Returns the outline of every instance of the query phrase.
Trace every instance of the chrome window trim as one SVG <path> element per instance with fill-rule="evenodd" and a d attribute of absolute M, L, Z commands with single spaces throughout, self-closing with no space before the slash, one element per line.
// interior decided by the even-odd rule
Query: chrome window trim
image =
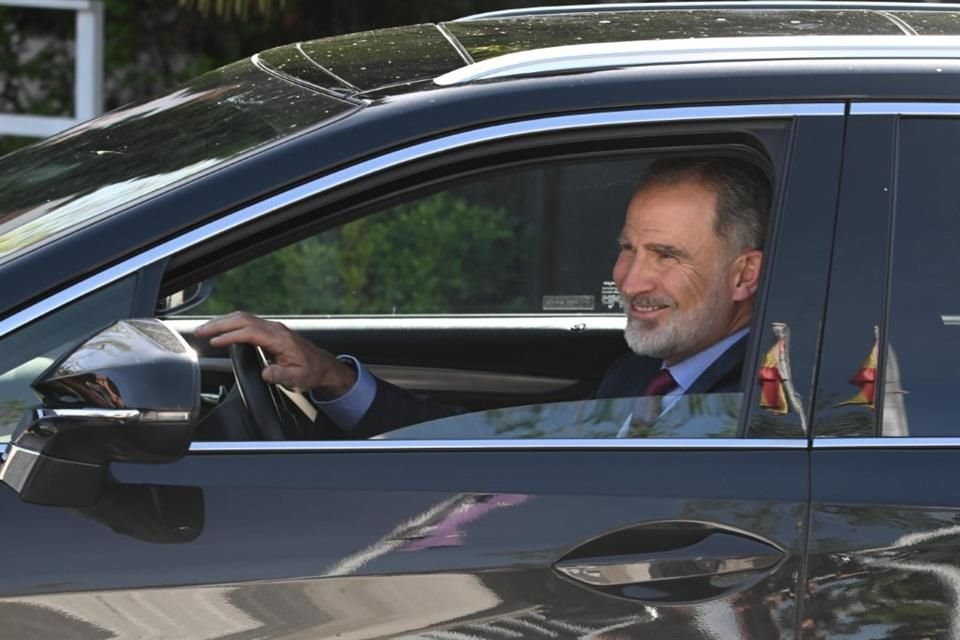
<path fill-rule="evenodd" d="M 956 36 L 907 36 L 903 35 L 827 36 L 795 36 L 721 37 L 715 38 L 629 41 L 567 45 L 509 53 L 458 68 L 434 78 L 434 83 L 439 86 L 460 85 L 482 80 L 501 79 L 534 74 L 550 74 L 627 67 L 698 63 L 767 61 L 776 60 L 928 59 L 957 60 L 960 54 Z"/>
<path fill-rule="evenodd" d="M 821 437 L 813 439 L 813 449 L 884 449 L 917 448 L 960 448 L 960 438 L 932 437 Z"/>
<path fill-rule="evenodd" d="M 500 139 L 582 128 L 696 120 L 727 120 L 761 118 L 787 118 L 801 116 L 843 116 L 845 108 L 844 102 L 789 103 L 653 108 L 544 117 L 483 127 L 421 142 L 346 167 L 255 203 L 171 239 L 93 275 L 5 318 L 0 323 L 0 338 L 75 300 L 136 272 L 146 266 L 201 243 L 213 236 L 233 229 L 281 209 L 312 198 L 328 190 L 402 164 L 446 152 Z"/>
<path fill-rule="evenodd" d="M 851 102 L 850 109 L 850 115 L 895 115 L 918 116 L 960 116 L 960 103 L 956 102 Z"/>
<path fill-rule="evenodd" d="M 190 453 L 312 452 L 316 451 L 339 452 L 366 451 L 419 451 L 554 450 L 660 450 L 669 449 L 696 450 L 804 450 L 808 448 L 808 439 L 784 439 L 705 438 L 697 439 L 588 439 L 552 440 L 548 439 L 456 440 L 382 440 L 294 442 L 261 441 L 243 442 L 199 442 L 191 444 Z"/>
<path fill-rule="evenodd" d="M 325 330 L 335 331 L 350 330 L 380 330 L 387 329 L 408 331 L 429 330 L 514 330 L 534 331 L 539 330 L 563 332 L 620 331 L 625 327 L 625 315 L 621 312 L 613 314 L 603 313 L 578 315 L 574 314 L 549 314 L 458 315 L 376 316 L 299 316 L 273 315 L 256 311 L 261 315 L 280 322 L 294 331 Z M 207 318 L 174 316 L 163 320 L 166 324 L 180 332 L 192 332 Z"/>

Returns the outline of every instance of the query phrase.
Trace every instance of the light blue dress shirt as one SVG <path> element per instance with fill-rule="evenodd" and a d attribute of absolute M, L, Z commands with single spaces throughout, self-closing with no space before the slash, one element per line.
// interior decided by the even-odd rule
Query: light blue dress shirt
<path fill-rule="evenodd" d="M 669 367 L 661 367 L 668 369 L 678 386 L 663 396 L 663 413 L 670 409 L 676 402 L 711 365 L 727 350 L 749 332 L 749 326 L 733 333 L 707 348 L 688 358 Z"/>
<path fill-rule="evenodd" d="M 309 396 L 314 405 L 332 419 L 340 428 L 348 430 L 356 425 L 364 416 L 372 404 L 376 394 L 376 379 L 365 366 L 352 356 L 346 354 L 337 356 L 338 360 L 352 365 L 357 373 L 357 379 L 351 389 L 337 398 L 330 400 L 320 400 L 310 391 Z"/>

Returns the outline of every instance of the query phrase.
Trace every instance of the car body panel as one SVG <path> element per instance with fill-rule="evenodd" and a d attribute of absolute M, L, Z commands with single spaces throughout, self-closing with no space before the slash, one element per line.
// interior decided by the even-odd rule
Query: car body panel
<path fill-rule="evenodd" d="M 7 539 L 12 546 L 39 545 L 48 550 L 41 567 L 26 553 L 9 559 L 0 605 L 6 633 L 29 631 L 35 639 L 81 633 L 175 636 L 193 627 L 206 638 L 226 638 L 243 631 L 268 637 L 333 636 L 372 638 L 404 632 L 424 639 L 440 629 L 493 639 L 512 627 L 525 636 L 569 638 L 620 628 L 632 636 L 710 638 L 716 625 L 767 638 L 792 637 L 806 496 L 806 450 L 642 451 L 615 452 L 409 452 L 193 454 L 181 462 L 165 466 L 116 465 L 117 482 L 158 486 L 193 487 L 202 493 L 202 523 L 172 517 L 153 526 L 172 529 L 166 545 L 142 540 L 143 532 L 107 529 L 120 515 L 92 518 L 88 514 L 24 505 L 4 486 L 0 510 L 24 523 Z M 683 607 L 599 593 L 561 578 L 550 566 L 590 540 L 647 522 L 678 527 L 689 521 L 728 526 L 775 542 L 785 553 L 783 562 L 739 593 L 697 604 L 696 585 L 664 587 Z M 201 529 L 182 540 L 173 535 L 184 525 Z M 25 627 L 31 614 L 42 614 L 45 626 Z M 635 553 L 656 541 L 640 537 Z"/>
<path fill-rule="evenodd" d="M 539 158 L 628 149 L 724 148 L 765 160 L 776 180 L 776 216 L 747 356 L 739 431 L 720 438 L 393 439 L 284 442 L 195 442 L 183 460 L 167 465 L 115 464 L 100 502 L 88 508 L 58 508 L 25 503 L 10 487 L 0 487 L 8 553 L 0 580 L 0 636 L 18 637 L 378 638 L 687 638 L 956 637 L 959 511 L 951 483 L 956 454 L 954 440 L 886 439 L 875 408 L 849 402 L 851 376 L 888 316 L 889 256 L 901 113 L 935 111 L 938 118 L 960 117 L 960 64 L 955 60 L 861 59 L 717 62 L 599 70 L 440 87 L 431 78 L 468 63 L 495 54 L 586 39 L 626 38 L 634 25 L 653 25 L 642 37 L 655 37 L 675 20 L 679 35 L 706 38 L 808 29 L 818 33 L 955 34 L 955 13 L 874 7 L 861 12 L 847 6 L 822 13 L 806 9 L 613 12 L 606 32 L 598 14 L 486 18 L 343 37 L 355 56 L 323 41 L 269 51 L 250 62 L 272 87 L 323 113 L 292 136 L 277 139 L 0 265 L 0 336 L 12 350 L 39 348 L 26 330 L 81 297 L 80 314 L 101 290 L 116 292 L 109 314 L 150 315 L 158 295 L 305 231 L 335 223 L 344 209 L 387 201 L 462 175 L 536 151 Z M 581 331 L 506 317 L 497 326 L 481 317 L 443 324 L 442 316 L 411 318 L 292 318 L 308 338 L 362 357 L 422 392 L 447 384 L 447 398 L 504 394 L 551 401 L 585 395 L 622 344 L 607 324 Z M 786 351 L 793 368 L 776 368 L 796 401 L 778 411 L 763 403 L 762 364 Z M 207 381 L 230 382 L 224 353 L 192 340 L 203 356 Z M 602 586 L 577 581 L 573 567 L 596 578 L 621 571 L 637 580 Z M 398 70 L 368 67 L 405 41 Z M 197 320 L 173 320 L 189 338 Z M 713 559 L 742 569 L 721 573 Z M 662 565 L 695 573 L 660 574 Z"/>
<path fill-rule="evenodd" d="M 915 326 L 943 326 L 936 291 L 950 292 L 949 276 L 934 260 L 923 261 L 917 253 L 931 252 L 948 261 L 952 259 L 931 241 L 918 246 L 917 237 L 947 234 L 945 227 L 922 224 L 924 215 L 955 216 L 955 200 L 948 195 L 960 107 L 944 105 L 935 119 L 925 115 L 923 109 L 900 104 L 854 104 L 848 127 L 848 159 L 841 202 L 821 364 L 812 462 L 811 515 L 806 597 L 803 605 L 804 637 L 953 637 L 960 633 L 957 610 L 960 563 L 960 506 L 953 483 L 958 453 L 949 397 L 953 372 L 951 327 L 919 333 Z M 872 366 L 880 373 L 873 389 L 859 373 Z M 899 225 L 921 224 L 913 234 L 895 232 Z M 865 273 L 883 274 L 865 279 Z"/>

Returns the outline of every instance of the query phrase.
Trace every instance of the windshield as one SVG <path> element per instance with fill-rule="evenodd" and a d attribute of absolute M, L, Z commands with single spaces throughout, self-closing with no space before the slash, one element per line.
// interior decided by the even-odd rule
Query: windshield
<path fill-rule="evenodd" d="M 168 95 L 110 112 L 30 147 L 0 158 L 0 263 L 56 237 L 75 230 L 143 198 L 153 196 L 179 182 L 217 166 L 245 152 L 330 119 L 356 108 L 353 104 L 310 91 L 267 74 L 246 59 L 204 75 Z"/>

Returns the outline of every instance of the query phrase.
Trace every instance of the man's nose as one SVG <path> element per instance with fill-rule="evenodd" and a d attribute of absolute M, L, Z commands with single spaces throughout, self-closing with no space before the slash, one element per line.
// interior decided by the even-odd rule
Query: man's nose
<path fill-rule="evenodd" d="M 649 293 L 656 289 L 657 285 L 655 270 L 642 259 L 636 258 L 625 265 L 622 271 L 622 277 L 619 285 L 622 293 L 629 296 L 632 296 L 640 294 Z"/>

